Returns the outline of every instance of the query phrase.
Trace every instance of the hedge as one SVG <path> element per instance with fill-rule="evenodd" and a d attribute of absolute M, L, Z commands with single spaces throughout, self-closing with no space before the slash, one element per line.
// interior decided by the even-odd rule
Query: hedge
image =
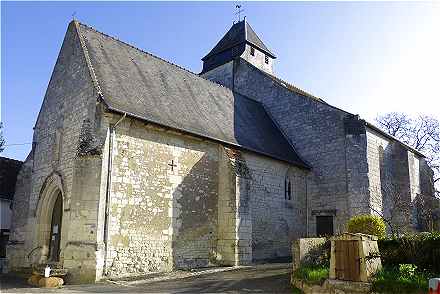
<path fill-rule="evenodd" d="M 361 233 L 365 234 L 374 235 L 380 238 L 385 238 L 386 234 L 386 226 L 382 218 L 378 216 L 368 215 L 358 215 L 351 218 L 348 222 L 347 226 L 348 232 L 353 233 Z"/>
<path fill-rule="evenodd" d="M 429 271 L 435 273 L 440 273 L 440 232 L 436 232 L 434 233 L 422 233 L 415 235 L 409 235 L 394 239 L 383 239 L 378 241 L 379 250 L 383 266 L 397 267 L 401 264 L 415 264 L 419 269 Z"/>

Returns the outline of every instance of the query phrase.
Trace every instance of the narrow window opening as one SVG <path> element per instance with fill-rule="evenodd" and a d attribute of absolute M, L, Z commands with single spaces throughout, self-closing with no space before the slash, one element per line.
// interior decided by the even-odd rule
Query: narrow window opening
<path fill-rule="evenodd" d="M 255 56 L 255 49 L 252 47 L 251 46 L 250 52 L 251 56 Z"/>
<path fill-rule="evenodd" d="M 266 54 L 265 56 L 265 63 L 268 64 L 269 62 L 269 58 Z"/>
<path fill-rule="evenodd" d="M 286 176 L 284 183 L 284 196 L 285 200 L 291 200 L 292 198 L 292 192 L 291 181 Z"/>

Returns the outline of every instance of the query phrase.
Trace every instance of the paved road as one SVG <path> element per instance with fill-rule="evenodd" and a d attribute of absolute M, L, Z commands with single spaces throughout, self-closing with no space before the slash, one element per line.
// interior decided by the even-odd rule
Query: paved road
<path fill-rule="evenodd" d="M 84 285 L 67 285 L 61 289 L 47 289 L 33 288 L 26 285 L 23 279 L 7 276 L 3 276 L 0 280 L 1 284 L 0 287 L 1 293 L 292 293 L 292 289 L 290 285 L 290 270 L 286 268 L 278 269 L 265 269 L 253 268 L 251 269 L 245 269 L 215 273 L 194 277 L 190 277 L 182 279 L 140 284 L 114 284 L 109 282 Z"/>

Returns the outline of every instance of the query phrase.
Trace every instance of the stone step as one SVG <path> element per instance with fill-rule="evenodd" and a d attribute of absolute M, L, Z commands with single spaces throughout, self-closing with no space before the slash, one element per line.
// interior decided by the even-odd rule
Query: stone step
<path fill-rule="evenodd" d="M 46 266 L 48 266 L 51 268 L 50 275 L 51 276 L 65 276 L 68 272 L 68 270 L 63 268 L 61 264 L 56 262 L 47 262 L 49 263 L 35 265 L 33 268 L 33 272 L 36 273 L 40 274 L 38 275 L 44 276 Z"/>

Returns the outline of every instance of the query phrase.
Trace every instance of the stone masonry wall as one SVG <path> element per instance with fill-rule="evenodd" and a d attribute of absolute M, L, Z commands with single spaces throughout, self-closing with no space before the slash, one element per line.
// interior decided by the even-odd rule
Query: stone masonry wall
<path fill-rule="evenodd" d="M 251 52 L 251 45 L 247 44 L 246 44 L 244 52 L 242 53 L 241 58 L 245 59 L 246 60 L 250 63 L 264 71 L 270 74 L 274 74 L 273 72 L 274 66 L 274 62 L 275 60 L 268 56 L 268 63 L 266 63 L 265 56 L 266 58 L 266 54 L 258 49 L 254 47 L 254 54 L 252 57 Z"/>
<path fill-rule="evenodd" d="M 126 118 L 117 128 L 113 163 L 108 262 L 109 266 L 110 276 L 134 275 L 154 271 L 166 271 L 175 268 L 190 268 L 210 265 L 215 259 L 217 233 L 218 169 L 218 145 L 152 127 L 147 127 L 143 124 Z"/>
<path fill-rule="evenodd" d="M 405 230 L 417 229 L 418 226 L 416 200 L 421 195 L 421 177 L 423 174 L 420 169 L 423 159 L 418 155 L 408 150 L 398 143 L 384 136 L 373 130 L 368 128 L 367 130 L 368 156 L 370 191 L 372 207 L 372 213 L 381 214 L 386 218 L 399 227 Z"/>
<path fill-rule="evenodd" d="M 34 145 L 32 175 L 30 180 L 29 211 L 27 215 L 14 219 L 15 223 L 22 223 L 25 216 L 27 225 L 21 233 L 25 236 L 24 245 L 20 251 L 23 255 L 10 264 L 12 268 L 27 266 L 40 260 L 41 249 L 48 246 L 42 242 L 37 224 L 44 222 L 36 218 L 37 205 L 42 198 L 41 192 L 46 179 L 55 173 L 60 176 L 63 201 L 60 264 L 64 263 L 65 259 L 70 261 L 65 265 L 73 271 L 82 272 L 89 269 L 84 280 L 95 281 L 96 230 L 97 220 L 96 212 L 98 204 L 98 199 L 93 199 L 95 194 L 87 195 L 89 202 L 83 202 L 83 195 L 74 193 L 75 174 L 79 176 L 76 170 L 79 158 L 77 153 L 81 127 L 86 120 L 94 121 L 97 94 L 93 87 L 75 26 L 73 22 L 69 26 L 48 86 L 36 124 L 33 139 Z M 100 178 L 92 168 L 91 173 L 85 174 L 85 177 Z M 8 249 L 8 254 L 14 255 L 15 247 L 11 245 Z M 76 252 L 82 251 L 82 256 L 72 255 L 72 250 Z M 100 166 L 99 155 L 95 160 L 95 165 Z M 100 184 L 98 182 L 88 182 L 89 185 Z M 21 209 L 18 205 L 14 209 Z M 47 206 L 44 210 L 51 210 Z"/>
<path fill-rule="evenodd" d="M 244 152 L 244 158 L 249 171 L 248 194 L 251 210 L 252 254 L 252 261 L 288 260 L 291 256 L 291 245 L 294 239 L 306 236 L 306 185 L 307 175 L 306 171 L 285 163 Z M 291 180 L 291 200 L 285 199 L 285 180 Z"/>
<path fill-rule="evenodd" d="M 343 231 L 351 211 L 358 211 L 360 206 L 356 199 L 364 199 L 368 196 L 359 193 L 367 193 L 368 187 L 361 188 L 367 183 L 367 172 L 366 157 L 362 158 L 359 152 L 366 154 L 365 132 L 352 138 L 346 136 L 345 123 L 344 119 L 353 115 L 312 98 L 298 93 L 290 89 L 289 86 L 275 81 L 265 73 L 241 59 L 236 59 L 234 69 L 234 91 L 261 102 L 285 134 L 294 145 L 299 154 L 312 166 L 312 173 L 310 189 L 308 194 L 310 199 L 309 234 L 314 235 L 316 231 L 315 216 L 320 214 L 335 215 L 335 232 Z M 351 162 L 353 172 L 348 172 L 348 158 L 360 158 L 361 162 Z M 215 80 L 213 72 L 208 72 L 203 75 Z M 357 163 L 361 163 L 361 168 L 356 167 Z M 361 205 L 361 210 L 365 210 L 365 205 Z M 217 81 L 222 82 L 221 75 Z"/>
<path fill-rule="evenodd" d="M 347 194 L 347 203 L 346 218 L 356 215 L 371 213 L 370 204 L 368 169 L 367 152 L 367 140 L 365 122 L 356 116 L 349 116 L 345 118 L 345 130 L 346 134 L 345 139 L 345 161 L 346 171 L 347 191 L 349 191 Z"/>
<path fill-rule="evenodd" d="M 211 70 L 203 74 L 203 77 L 206 79 L 211 80 L 229 88 L 232 88 L 233 78 L 233 61 L 229 61 L 231 62 L 226 63 Z"/>
<path fill-rule="evenodd" d="M 9 240 L 11 241 L 9 245 L 7 257 L 10 264 L 15 265 L 21 264 L 25 262 L 24 257 L 26 253 L 24 246 L 26 238 L 26 232 L 28 231 L 27 224 L 27 217 L 29 213 L 29 201 L 31 186 L 32 164 L 33 166 L 32 154 L 29 154 L 22 166 L 17 176 L 16 187 L 13 202 L 13 210 L 11 219 L 12 223 L 11 224 Z"/>
<path fill-rule="evenodd" d="M 384 207 L 382 191 L 382 182 L 384 185 L 390 176 L 392 171 L 390 163 L 392 159 L 392 149 L 391 147 L 392 143 L 389 139 L 370 129 L 367 129 L 367 144 L 368 154 L 369 180 L 369 186 L 371 198 L 372 213 L 381 215 L 382 214 L 390 214 L 386 212 Z"/>

